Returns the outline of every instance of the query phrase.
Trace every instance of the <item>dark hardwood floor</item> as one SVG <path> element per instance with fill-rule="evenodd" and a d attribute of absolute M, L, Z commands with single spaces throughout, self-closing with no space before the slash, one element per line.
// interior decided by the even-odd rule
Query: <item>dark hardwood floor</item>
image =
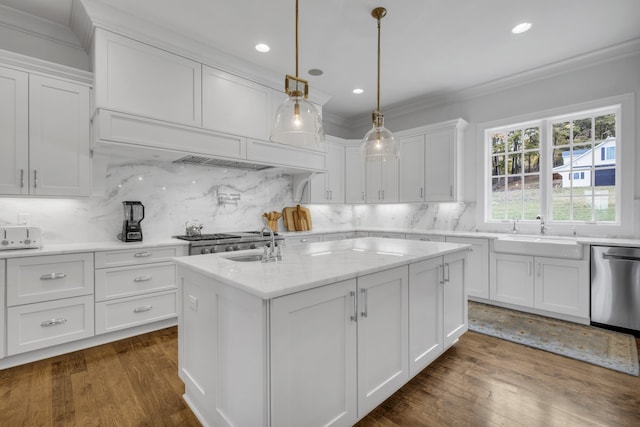
<path fill-rule="evenodd" d="M 635 377 L 468 331 L 450 350 L 357 424 L 358 427 L 465 426 L 640 426 L 640 379 Z M 177 374 L 177 331 L 176 327 L 21 366 L 0 371 L 0 426 L 200 426 L 198 422 L 181 398 L 184 387 Z"/>

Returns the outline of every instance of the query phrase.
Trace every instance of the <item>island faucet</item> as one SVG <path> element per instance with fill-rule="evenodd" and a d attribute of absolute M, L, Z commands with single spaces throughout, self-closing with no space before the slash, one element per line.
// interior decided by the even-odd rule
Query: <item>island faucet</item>
<path fill-rule="evenodd" d="M 268 262 L 272 262 L 278 260 L 282 260 L 282 253 L 280 248 L 278 247 L 276 254 L 276 247 L 277 245 L 275 241 L 275 236 L 273 231 L 270 227 L 266 226 L 259 232 L 263 235 L 266 230 L 268 232 L 271 240 L 271 242 L 264 247 L 264 253 L 261 262 L 265 263 Z"/>
<path fill-rule="evenodd" d="M 541 215 L 539 215 L 535 218 L 539 220 L 540 220 L 540 234 L 543 235 L 545 234 L 545 226 L 544 217 Z"/>

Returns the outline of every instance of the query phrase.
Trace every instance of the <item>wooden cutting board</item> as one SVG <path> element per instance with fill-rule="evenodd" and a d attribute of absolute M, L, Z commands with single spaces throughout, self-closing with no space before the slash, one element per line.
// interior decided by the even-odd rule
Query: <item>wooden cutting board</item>
<path fill-rule="evenodd" d="M 308 208 L 298 205 L 295 207 L 284 207 L 282 214 L 283 222 L 288 231 L 305 231 L 312 230 L 312 221 L 310 212 Z"/>
<path fill-rule="evenodd" d="M 297 207 L 300 225 L 301 226 L 301 230 L 299 231 L 307 231 L 312 230 L 312 221 L 310 212 L 308 208 L 298 205 Z"/>
<path fill-rule="evenodd" d="M 296 212 L 296 207 L 285 207 L 283 210 L 282 214 L 283 222 L 288 231 L 297 231 L 295 227 L 294 214 L 295 210 Z"/>

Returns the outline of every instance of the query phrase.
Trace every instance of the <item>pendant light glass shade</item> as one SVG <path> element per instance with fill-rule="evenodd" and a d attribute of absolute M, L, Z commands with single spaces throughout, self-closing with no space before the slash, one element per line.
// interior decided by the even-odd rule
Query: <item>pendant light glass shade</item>
<path fill-rule="evenodd" d="M 380 110 L 380 21 L 386 14 L 386 8 L 379 7 L 372 10 L 371 15 L 377 20 L 378 34 L 378 58 L 377 69 L 378 73 L 377 82 L 377 108 L 372 114 L 372 128 L 365 136 L 361 145 L 363 154 L 365 161 L 378 161 L 397 160 L 399 156 L 399 145 L 391 132 L 384 127 L 384 117 Z"/>
<path fill-rule="evenodd" d="M 285 80 L 285 92 L 289 96 L 277 110 L 270 137 L 270 141 L 279 143 L 297 146 L 316 147 L 325 140 L 325 136 L 321 117 L 314 105 L 307 101 L 309 87 L 307 81 L 298 77 L 298 31 L 299 25 L 298 0 L 296 0 L 295 5 L 295 46 L 296 53 L 295 60 L 296 76 L 286 75 Z"/>
<path fill-rule="evenodd" d="M 320 144 L 325 141 L 325 136 L 321 118 L 315 106 L 301 96 L 291 95 L 281 104 L 277 110 L 270 139 L 274 142 L 297 146 L 311 146 Z"/>

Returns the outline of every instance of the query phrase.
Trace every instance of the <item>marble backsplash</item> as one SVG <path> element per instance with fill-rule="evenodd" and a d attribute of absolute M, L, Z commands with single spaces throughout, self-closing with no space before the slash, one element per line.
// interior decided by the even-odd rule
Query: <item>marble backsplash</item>
<path fill-rule="evenodd" d="M 292 178 L 277 170 L 251 171 L 238 169 L 153 162 L 112 165 L 106 171 L 105 194 L 86 198 L 0 198 L 0 225 L 17 224 L 19 214 L 30 214 L 30 224 L 42 227 L 44 243 L 65 243 L 95 241 L 113 241 L 121 230 L 123 217 L 122 200 L 139 200 L 145 205 L 145 219 L 141 222 L 145 241 L 165 239 L 173 235 L 184 234 L 185 221 L 195 220 L 204 225 L 203 232 L 211 233 L 218 232 L 258 230 L 262 225 L 262 212 L 281 211 L 284 206 L 295 206 L 292 196 Z M 380 227 L 425 230 L 472 230 L 475 226 L 475 205 L 463 203 L 359 205 L 307 205 L 312 215 L 314 230 L 349 230 L 355 227 Z M 218 193 L 231 193 L 241 195 L 237 203 L 219 203 Z M 281 219 L 278 228 L 285 230 Z"/>

